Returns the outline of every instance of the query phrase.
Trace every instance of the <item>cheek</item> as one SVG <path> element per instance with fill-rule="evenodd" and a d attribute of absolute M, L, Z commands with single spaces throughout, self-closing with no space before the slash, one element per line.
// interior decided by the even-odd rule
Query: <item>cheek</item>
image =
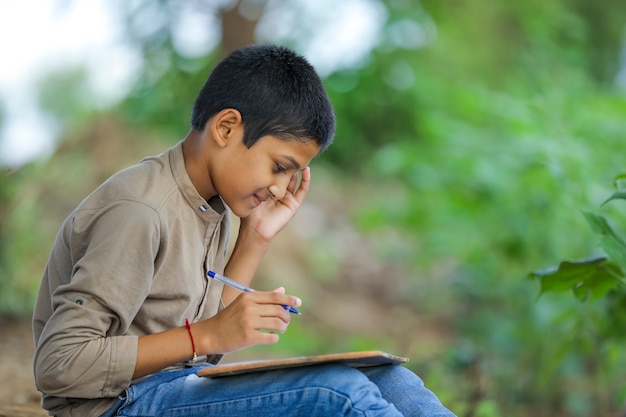
<path fill-rule="evenodd" d="M 240 167 L 240 169 L 234 171 L 223 180 L 222 187 L 223 197 L 227 197 L 231 199 L 239 199 L 251 197 L 254 194 L 268 187 L 267 178 L 269 176 L 264 176 L 253 170 L 249 169 L 251 167 Z"/>
<path fill-rule="evenodd" d="M 237 189 L 241 192 L 252 194 L 270 186 L 271 186 L 273 174 L 271 170 L 271 166 L 258 161 L 250 160 L 240 165 L 240 168 L 236 175 Z"/>
<path fill-rule="evenodd" d="M 245 199 L 267 188 L 272 184 L 273 178 L 273 174 L 271 162 L 266 158 L 250 152 L 250 149 L 237 153 L 230 156 L 230 163 L 226 166 L 221 166 L 220 177 L 221 177 L 220 190 L 223 197 L 227 197 L 231 200 Z"/>

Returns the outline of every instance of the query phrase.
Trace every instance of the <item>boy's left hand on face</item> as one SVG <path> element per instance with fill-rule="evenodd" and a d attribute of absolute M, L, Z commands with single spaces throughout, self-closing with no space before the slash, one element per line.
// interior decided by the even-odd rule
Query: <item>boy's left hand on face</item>
<path fill-rule="evenodd" d="M 289 183 L 282 199 L 270 198 L 255 209 L 252 212 L 249 216 L 242 220 L 242 225 L 250 227 L 262 238 L 268 241 L 272 240 L 296 213 L 303 201 L 309 189 L 311 181 L 311 175 L 310 168 L 306 167 L 302 172 L 300 184 L 298 186 L 298 173 L 294 173 L 290 179 Z"/>

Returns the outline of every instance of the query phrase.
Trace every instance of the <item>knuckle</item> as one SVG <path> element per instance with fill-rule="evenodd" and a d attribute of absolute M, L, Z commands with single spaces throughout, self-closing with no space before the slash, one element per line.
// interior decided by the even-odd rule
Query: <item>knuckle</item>
<path fill-rule="evenodd" d="M 239 295 L 242 301 L 249 303 L 254 299 L 254 293 L 252 292 L 244 292 Z"/>
<path fill-rule="evenodd" d="M 283 320 L 279 318 L 278 317 L 275 321 L 275 328 L 277 332 L 283 333 L 287 330 L 288 324 Z"/>

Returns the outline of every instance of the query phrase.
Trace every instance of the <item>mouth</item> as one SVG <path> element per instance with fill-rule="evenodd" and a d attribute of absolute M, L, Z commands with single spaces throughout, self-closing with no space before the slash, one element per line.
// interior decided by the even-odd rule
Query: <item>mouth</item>
<path fill-rule="evenodd" d="M 256 194 L 253 194 L 253 196 L 254 206 L 257 207 L 262 204 L 265 200 L 260 197 Z"/>

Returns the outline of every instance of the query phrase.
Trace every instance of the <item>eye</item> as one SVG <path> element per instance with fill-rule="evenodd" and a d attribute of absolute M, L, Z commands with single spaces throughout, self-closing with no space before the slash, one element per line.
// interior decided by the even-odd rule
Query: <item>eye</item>
<path fill-rule="evenodd" d="M 278 162 L 276 165 L 276 169 L 278 173 L 286 173 L 286 169 L 281 165 Z"/>

